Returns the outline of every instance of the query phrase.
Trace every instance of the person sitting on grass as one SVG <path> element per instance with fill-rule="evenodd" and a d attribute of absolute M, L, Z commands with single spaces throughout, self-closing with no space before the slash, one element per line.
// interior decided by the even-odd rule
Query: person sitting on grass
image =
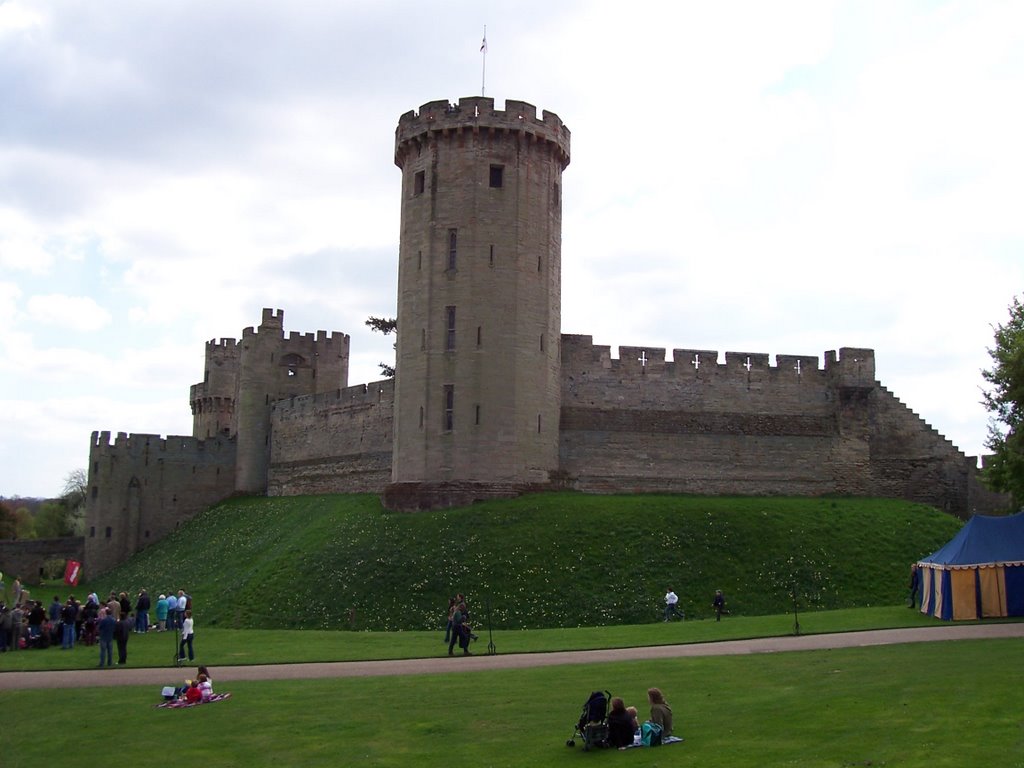
<path fill-rule="evenodd" d="M 213 691 L 212 684 L 209 679 L 204 673 L 197 676 L 198 687 L 201 695 L 201 699 L 203 703 L 209 702 L 213 695 Z"/>
<path fill-rule="evenodd" d="M 651 708 L 651 713 L 650 720 L 655 723 L 661 726 L 663 739 L 672 735 L 673 721 L 672 711 L 670 707 L 667 703 L 660 689 L 653 687 L 648 690 L 648 695 Z"/>
<path fill-rule="evenodd" d="M 608 729 L 608 742 L 612 747 L 623 748 L 630 746 L 634 743 L 635 721 L 626 708 L 623 699 L 614 696 L 611 700 L 611 709 L 607 719 Z"/>
<path fill-rule="evenodd" d="M 189 704 L 202 703 L 202 693 L 199 686 L 200 685 L 198 680 L 193 680 L 185 692 L 184 698 Z"/>

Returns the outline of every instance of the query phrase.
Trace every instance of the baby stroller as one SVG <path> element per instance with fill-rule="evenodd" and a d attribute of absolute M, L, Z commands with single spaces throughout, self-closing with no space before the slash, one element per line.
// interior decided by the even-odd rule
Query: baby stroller
<path fill-rule="evenodd" d="M 593 746 L 606 746 L 609 733 L 607 721 L 607 709 L 610 698 L 610 692 L 594 691 L 584 705 L 578 722 L 575 727 L 573 735 L 565 744 L 569 747 L 575 747 L 575 737 L 580 737 L 583 742 L 583 750 L 587 751 Z"/>

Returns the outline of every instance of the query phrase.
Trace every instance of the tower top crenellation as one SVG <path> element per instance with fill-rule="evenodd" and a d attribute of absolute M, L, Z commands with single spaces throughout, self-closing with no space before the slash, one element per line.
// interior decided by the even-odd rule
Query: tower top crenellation
<path fill-rule="evenodd" d="M 440 100 L 423 104 L 417 112 L 412 110 L 402 115 L 396 128 L 395 163 L 401 168 L 407 148 L 420 144 L 433 132 L 486 131 L 521 133 L 541 141 L 549 142 L 559 155 L 563 168 L 568 165 L 570 156 L 570 131 L 555 113 L 544 110 L 539 120 L 536 106 L 523 101 L 505 100 L 505 110 L 494 109 L 494 99 L 481 96 L 461 97 L 457 103 Z"/>

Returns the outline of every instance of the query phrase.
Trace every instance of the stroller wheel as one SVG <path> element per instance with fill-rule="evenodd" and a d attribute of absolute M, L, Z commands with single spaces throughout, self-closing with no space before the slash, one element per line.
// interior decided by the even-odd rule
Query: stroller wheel
<path fill-rule="evenodd" d="M 568 740 L 567 739 L 566 746 L 569 747 L 574 747 L 576 742 L 572 739 Z"/>

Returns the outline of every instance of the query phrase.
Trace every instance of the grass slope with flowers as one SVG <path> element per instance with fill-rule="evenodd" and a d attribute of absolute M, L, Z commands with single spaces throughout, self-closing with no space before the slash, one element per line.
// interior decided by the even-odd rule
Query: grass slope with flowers
<path fill-rule="evenodd" d="M 154 595 L 183 587 L 193 595 L 206 627 L 280 629 L 424 630 L 440 627 L 449 596 L 459 590 L 468 596 L 478 621 L 489 610 L 494 628 L 547 628 L 646 623 L 661 619 L 662 599 L 667 586 L 679 593 L 687 618 L 709 618 L 714 589 L 724 590 L 732 615 L 778 614 L 793 610 L 794 592 L 800 610 L 894 605 L 905 599 L 909 563 L 937 549 L 959 529 L 961 521 L 927 506 L 898 500 L 850 498 L 706 497 L 664 495 L 598 496 L 567 492 L 531 495 L 444 511 L 404 514 L 386 512 L 374 494 L 232 499 L 213 507 L 123 565 L 82 585 L 104 594 L 111 589 L 135 595 L 143 587 Z"/>

